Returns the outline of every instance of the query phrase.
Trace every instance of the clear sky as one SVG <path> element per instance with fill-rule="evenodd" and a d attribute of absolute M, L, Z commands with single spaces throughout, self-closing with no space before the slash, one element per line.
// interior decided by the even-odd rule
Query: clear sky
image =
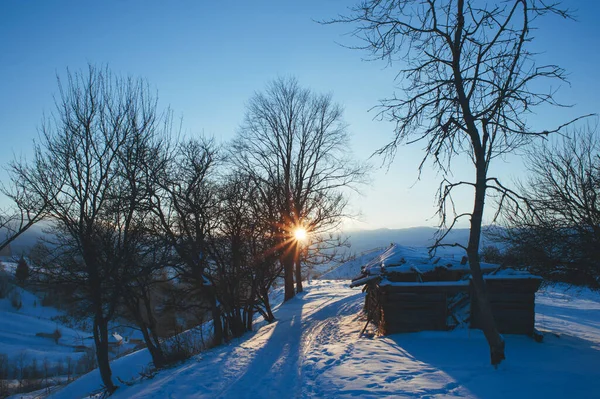
<path fill-rule="evenodd" d="M 206 134 L 224 142 L 232 138 L 243 117 L 245 104 L 254 92 L 262 90 L 268 81 L 280 75 L 296 75 L 301 85 L 317 91 L 333 93 L 334 100 L 345 106 L 345 117 L 352 135 L 352 147 L 357 158 L 365 159 L 392 138 L 392 124 L 373 120 L 375 112 L 367 112 L 378 100 L 393 95 L 395 70 L 380 62 L 362 61 L 366 54 L 340 46 L 355 43 L 348 33 L 352 27 L 341 25 L 321 25 L 315 22 L 341 14 L 356 1 L 326 0 L 286 1 L 282 0 L 230 1 L 154 1 L 141 0 L 113 1 L 32 1 L 2 0 L 0 7 L 0 164 L 19 155 L 28 156 L 44 113 L 53 111 L 53 95 L 57 92 L 56 75 L 64 75 L 67 67 L 73 70 L 84 69 L 87 63 L 106 64 L 116 73 L 146 78 L 159 95 L 161 106 L 171 106 L 177 117 L 182 117 L 184 130 L 189 135 Z M 569 109 L 543 109 L 530 120 L 545 129 L 582 114 L 600 112 L 600 83 L 597 72 L 600 65 L 600 26 L 597 22 L 600 6 L 596 1 L 564 1 L 565 6 L 576 9 L 577 22 L 547 19 L 536 33 L 535 48 L 540 51 L 539 61 L 557 63 L 570 73 L 571 86 L 561 87 L 558 99 L 576 106 Z M 436 224 L 434 198 L 440 177 L 428 169 L 417 183 L 417 166 L 422 156 L 421 144 L 399 149 L 395 162 L 389 168 L 377 169 L 360 196 L 352 197 L 352 209 L 362 212 L 361 223 L 351 224 L 355 228 L 396 228 Z M 491 171 L 509 182 L 527 173 L 516 156 L 494 164 Z M 468 178 L 473 173 L 468 162 L 458 162 L 454 169 L 457 178 Z M 471 205 L 472 195 L 466 192 L 458 197 L 459 203 Z M 378 167 L 382 160 L 374 158 L 373 163 Z"/>

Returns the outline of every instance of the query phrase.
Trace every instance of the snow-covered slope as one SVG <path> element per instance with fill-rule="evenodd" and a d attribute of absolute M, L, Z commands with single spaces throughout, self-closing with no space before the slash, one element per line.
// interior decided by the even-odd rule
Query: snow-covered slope
<path fill-rule="evenodd" d="M 526 336 L 506 336 L 507 358 L 497 370 L 489 365 L 489 352 L 483 334 L 478 330 L 459 329 L 449 332 L 425 332 L 370 338 L 358 337 L 364 323 L 360 316 L 363 296 L 359 289 L 351 290 L 342 281 L 313 281 L 302 295 L 282 305 L 276 312 L 278 321 L 227 345 L 207 352 L 178 367 L 160 372 L 151 380 L 140 381 L 131 386 L 122 385 L 113 398 L 298 398 L 321 397 L 341 398 L 352 397 L 443 398 L 454 397 L 477 398 L 595 398 L 600 390 L 600 373 L 597 366 L 600 359 L 600 295 L 589 290 L 577 291 L 564 286 L 548 287 L 537 294 L 537 328 L 548 332 L 541 344 Z M 55 398 L 77 398 L 100 387 L 98 376 L 91 373 L 89 377 L 75 382 L 55 394 Z M 129 380 L 142 359 L 133 355 L 113 361 L 114 376 Z"/>
<path fill-rule="evenodd" d="M 75 361 L 84 354 L 75 348 L 84 346 L 93 347 L 93 342 L 88 333 L 67 327 L 57 322 L 54 318 L 64 313 L 54 308 L 41 306 L 40 299 L 33 294 L 19 287 L 15 287 L 9 296 L 0 300 L 0 353 L 7 355 L 10 362 L 15 362 L 18 358 L 28 364 L 35 359 L 39 364 L 46 359 L 53 364 L 64 361 L 68 357 Z M 20 299 L 21 307 L 17 310 L 11 303 L 11 296 L 16 294 Z M 51 336 L 58 329 L 61 335 L 57 344 Z"/>
<path fill-rule="evenodd" d="M 386 248 L 379 248 L 364 252 L 355 258 L 346 262 L 334 269 L 322 275 L 319 279 L 324 280 L 349 280 L 359 275 L 362 267 L 383 254 L 386 250 Z"/>
<path fill-rule="evenodd" d="M 7 374 L 9 387 L 15 390 L 19 378 L 26 380 L 30 387 L 35 385 L 50 386 L 86 372 L 94 366 L 94 344 L 91 332 L 79 330 L 65 325 L 60 321 L 68 319 L 65 312 L 50 306 L 42 306 L 42 299 L 26 289 L 14 285 L 10 278 L 16 268 L 16 264 L 4 262 L 0 276 L 9 291 L 5 298 L 0 299 L 0 354 L 7 363 L 0 365 Z M 110 356 L 115 357 L 122 353 L 135 347 L 135 343 L 125 343 L 111 347 Z M 40 383 L 38 379 L 45 375 L 51 377 Z"/>

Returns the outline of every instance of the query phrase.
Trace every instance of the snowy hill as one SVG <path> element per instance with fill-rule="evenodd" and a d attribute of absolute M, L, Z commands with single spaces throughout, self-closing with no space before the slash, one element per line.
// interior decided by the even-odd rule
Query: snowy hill
<path fill-rule="evenodd" d="M 131 386 L 121 385 L 113 398 L 299 398 L 322 397 L 340 398 L 353 397 L 447 398 L 452 397 L 477 398 L 594 398 L 600 391 L 600 374 L 597 367 L 600 356 L 600 294 L 586 290 L 577 290 L 564 286 L 548 287 L 537 294 L 537 327 L 546 332 L 543 344 L 528 337 L 507 335 L 507 360 L 496 370 L 489 365 L 488 349 L 483 334 L 477 330 L 459 329 L 449 332 L 423 332 L 371 338 L 358 337 L 365 321 L 359 316 L 364 296 L 359 289 L 349 289 L 346 283 L 338 281 L 315 281 L 308 286 L 306 292 L 279 307 L 276 314 L 278 321 L 227 345 L 206 352 L 177 367 L 159 372 L 152 380 L 140 380 L 136 373 L 146 360 L 141 352 L 113 361 L 114 377 L 133 382 Z M 53 398 L 78 398 L 101 387 L 98 372 L 94 371 L 54 394 Z"/>
<path fill-rule="evenodd" d="M 16 286 L 12 280 L 16 267 L 15 263 L 3 262 L 0 277 L 5 297 L 0 299 L 0 372 L 11 391 L 19 387 L 26 391 L 40 387 L 51 386 L 86 373 L 95 367 L 94 343 L 91 332 L 69 327 L 62 322 L 70 319 L 65 312 L 50 306 L 43 306 L 41 297 L 26 289 Z M 115 345 L 111 346 L 110 356 L 113 358 L 135 347 L 134 343 L 119 342 L 115 339 Z M 120 328 L 130 334 L 130 329 Z"/>
<path fill-rule="evenodd" d="M 358 256 L 346 262 L 334 269 L 322 275 L 319 279 L 324 280 L 349 280 L 360 274 L 362 265 L 365 265 L 385 252 L 385 247 L 363 252 Z"/>
<path fill-rule="evenodd" d="M 82 354 L 80 349 L 77 353 L 75 348 L 82 345 L 92 347 L 92 340 L 88 338 L 90 334 L 64 326 L 52 319 L 63 313 L 53 308 L 41 306 L 39 298 L 29 292 L 17 287 L 14 291 L 18 293 L 21 299 L 22 307 L 18 310 L 13 307 L 9 298 L 0 299 L 0 352 L 13 359 L 19 356 L 24 356 L 29 364 L 34 358 L 40 363 L 46 359 L 54 363 L 63 361 L 69 356 L 76 361 Z M 51 336 L 57 328 L 60 332 L 60 337 L 57 344 Z"/>
<path fill-rule="evenodd" d="M 54 366 L 69 357 L 76 362 L 83 354 L 83 348 L 94 346 L 89 333 L 67 327 L 59 323 L 60 316 L 64 316 L 64 312 L 48 306 L 43 306 L 40 298 L 32 293 L 20 287 L 14 286 L 6 298 L 0 298 L 0 353 L 7 355 L 9 359 L 14 361 L 20 357 L 27 365 L 35 359 L 40 366 L 46 359 Z M 16 264 L 7 262 L 2 265 L 3 269 L 2 273 L 14 274 Z M 58 329 L 60 337 L 52 337 Z M 13 306 L 18 303 L 18 307 Z"/>

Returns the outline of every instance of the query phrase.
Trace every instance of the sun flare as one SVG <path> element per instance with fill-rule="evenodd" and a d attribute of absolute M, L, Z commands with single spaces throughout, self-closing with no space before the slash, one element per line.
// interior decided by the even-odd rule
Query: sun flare
<path fill-rule="evenodd" d="M 294 231 L 294 238 L 298 241 L 305 241 L 307 238 L 307 230 L 302 227 L 297 227 Z"/>

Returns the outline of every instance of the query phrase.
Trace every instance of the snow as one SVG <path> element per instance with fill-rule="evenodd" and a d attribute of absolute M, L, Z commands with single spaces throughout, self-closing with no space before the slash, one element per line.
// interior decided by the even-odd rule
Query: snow
<path fill-rule="evenodd" d="M 542 277 L 533 275 L 526 271 L 516 270 L 510 268 L 506 268 L 484 276 L 485 279 L 533 279 L 542 280 Z"/>
<path fill-rule="evenodd" d="M 19 287 L 15 287 L 14 291 L 18 292 L 21 298 L 22 307 L 17 310 L 11 305 L 10 296 L 0 300 L 0 353 L 5 354 L 12 360 L 23 356 L 28 364 L 35 358 L 39 361 L 46 359 L 53 363 L 65 361 L 68 356 L 75 360 L 84 354 L 75 350 L 75 346 L 80 345 L 92 346 L 92 339 L 86 338 L 90 334 L 67 327 L 52 319 L 64 313 L 52 307 L 44 307 L 40 305 L 41 300 L 33 294 Z M 50 336 L 56 329 L 60 330 L 61 336 L 57 345 Z M 35 336 L 40 333 L 48 336 Z"/>
<path fill-rule="evenodd" d="M 470 282 L 465 280 L 455 281 L 443 281 L 421 282 L 392 282 L 388 280 L 384 280 L 378 285 L 383 286 L 412 287 L 417 286 L 439 286 L 437 287 L 445 286 L 443 287 L 450 286 L 454 287 L 457 286 L 468 286 Z"/>
<path fill-rule="evenodd" d="M 386 248 L 380 248 L 363 252 L 353 259 L 326 273 L 321 276 L 320 279 L 325 280 L 348 280 L 360 274 L 362 267 L 370 262 L 374 259 L 379 258 L 386 250 Z"/>
<path fill-rule="evenodd" d="M 365 323 L 360 314 L 365 296 L 358 290 L 351 290 L 344 281 L 317 280 L 307 286 L 304 293 L 282 305 L 275 312 L 277 321 L 228 344 L 206 352 L 179 366 L 158 372 L 154 378 L 137 381 L 131 386 L 121 385 L 114 395 L 115 399 L 154 398 L 307 398 L 311 397 L 412 398 L 594 398 L 600 391 L 600 294 L 587 290 L 574 290 L 562 285 L 542 288 L 536 295 L 536 327 L 545 333 L 543 344 L 525 336 L 505 335 L 507 360 L 496 369 L 489 365 L 489 351 L 483 334 L 479 330 L 459 329 L 448 332 L 423 332 L 368 338 L 358 336 Z M 112 361 L 114 381 L 131 381 L 149 360 L 146 350 Z M 53 398 L 78 398 L 101 387 L 98 374 L 94 371 L 55 393 Z"/>
<path fill-rule="evenodd" d="M 4 270 L 7 273 L 14 275 L 17 267 L 17 263 L 16 262 L 4 261 L 0 261 L 0 271 Z"/>
<path fill-rule="evenodd" d="M 92 351 L 94 347 L 92 333 L 63 325 L 60 320 L 67 314 L 63 311 L 49 306 L 42 306 L 42 299 L 33 293 L 21 287 L 15 286 L 6 298 L 0 299 L 0 354 L 7 356 L 9 364 L 13 366 L 22 362 L 24 366 L 30 367 L 35 361 L 40 368 L 44 364 L 48 364 L 54 381 L 67 377 L 53 375 L 61 365 L 64 371 L 69 357 L 75 366 L 81 358 L 86 356 L 86 351 Z M 110 356 L 115 357 L 134 348 L 134 344 L 124 343 L 110 350 Z M 142 336 L 139 332 L 127 327 L 120 327 L 121 334 L 125 333 L 129 336 Z M 11 305 L 11 296 L 17 293 L 20 298 L 21 307 L 17 309 Z M 110 336 L 112 342 L 117 343 L 123 340 L 121 335 L 115 333 Z M 9 273 L 14 273 L 17 264 L 9 264 L 4 270 Z M 57 328 L 60 332 L 59 342 L 55 342 L 54 333 Z"/>
<path fill-rule="evenodd" d="M 380 277 L 376 275 L 371 275 L 365 277 L 354 280 L 351 282 L 350 287 L 351 288 L 357 287 L 365 284 L 373 280 L 379 279 Z"/>
<path fill-rule="evenodd" d="M 364 264 L 364 270 L 365 274 L 374 275 L 378 275 L 384 272 L 406 273 L 415 272 L 422 274 L 433 270 L 439 267 L 443 267 L 454 270 L 463 270 L 467 271 L 469 267 L 468 263 L 461 264 L 462 257 L 465 255 L 464 250 L 457 250 L 453 248 L 439 248 L 434 257 L 429 255 L 428 248 L 422 247 L 409 247 L 396 244 L 391 244 L 385 251 L 368 262 Z M 480 264 L 482 270 L 493 270 L 500 266 L 482 262 Z"/>

